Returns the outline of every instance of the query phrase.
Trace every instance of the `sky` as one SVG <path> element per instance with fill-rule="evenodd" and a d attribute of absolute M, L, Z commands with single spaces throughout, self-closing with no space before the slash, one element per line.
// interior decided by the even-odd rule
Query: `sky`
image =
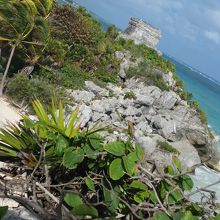
<path fill-rule="evenodd" d="M 74 1 L 84 6 L 89 10 L 95 13 L 99 16 L 103 18 L 108 22 L 114 24 L 122 29 L 126 29 L 130 17 L 136 17 L 142 19 L 160 29 L 162 33 L 162 38 L 158 46 L 161 51 L 195 68 L 219 81 L 220 81 L 220 0 L 140 0 L 76 0 Z"/>

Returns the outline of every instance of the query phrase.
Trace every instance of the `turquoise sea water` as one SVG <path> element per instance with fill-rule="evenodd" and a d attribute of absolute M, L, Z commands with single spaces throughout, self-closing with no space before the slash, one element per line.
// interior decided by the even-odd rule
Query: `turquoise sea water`
<path fill-rule="evenodd" d="M 214 130 L 219 136 L 220 134 L 220 84 L 219 82 L 200 72 L 190 67 L 185 64 L 179 62 L 174 59 L 167 56 L 164 57 L 172 61 L 175 65 L 177 74 L 183 81 L 188 92 L 189 92 L 193 94 L 193 99 L 198 101 L 200 103 L 200 107 L 205 111 L 208 117 L 208 121 L 210 128 Z M 219 151 L 220 149 L 220 143 L 219 145 Z"/>

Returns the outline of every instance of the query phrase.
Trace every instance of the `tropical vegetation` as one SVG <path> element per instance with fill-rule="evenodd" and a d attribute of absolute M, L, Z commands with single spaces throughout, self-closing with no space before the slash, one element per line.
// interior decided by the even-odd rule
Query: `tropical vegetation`
<path fill-rule="evenodd" d="M 78 89 L 83 88 L 85 80 L 92 80 L 101 86 L 105 86 L 109 82 L 121 84 L 118 72 L 121 60 L 115 57 L 115 51 L 129 51 L 134 64 L 139 58 L 144 60 L 128 69 L 127 77 L 142 77 L 147 85 L 154 85 L 166 91 L 172 90 L 164 81 L 159 72 L 172 72 L 177 82 L 177 92 L 200 112 L 201 118 L 205 123 L 205 117 L 191 97 L 183 88 L 183 83 L 176 77 L 174 65 L 160 56 L 157 52 L 144 45 L 136 45 L 133 41 L 120 38 L 119 32 L 115 26 L 110 26 L 107 31 L 103 31 L 100 23 L 96 20 L 82 7 L 73 8 L 69 5 L 61 5 L 51 0 L 0 0 L 0 72 L 2 76 L 0 90 L 0 96 L 4 92 L 15 101 L 23 105 L 28 105 L 36 116 L 35 120 L 24 114 L 18 125 L 12 125 L 0 131 L 0 160 L 9 164 L 15 174 L 24 174 L 28 176 L 24 187 L 26 198 L 15 196 L 16 189 L 5 192 L 6 187 L 0 184 L 3 193 L 2 197 L 12 198 L 18 201 L 22 198 L 23 205 L 41 219 L 141 219 L 152 218 L 156 220 L 179 219 L 219 219 L 219 215 L 204 208 L 203 205 L 191 202 L 188 196 L 193 188 L 193 183 L 187 172 L 183 172 L 181 163 L 174 155 L 171 165 L 163 169 L 162 174 L 156 174 L 144 168 L 142 162 L 144 155 L 143 149 L 139 145 L 135 145 L 132 140 L 109 142 L 100 135 L 100 131 L 108 131 L 108 127 L 104 128 L 91 127 L 86 130 L 81 128 L 79 118 L 79 111 L 77 107 L 69 116 L 62 103 L 68 103 L 69 99 L 65 91 L 69 89 Z M 170 144 L 161 141 L 158 146 L 166 151 L 178 154 Z M 136 99 L 134 92 L 128 92 L 123 95 L 125 99 Z M 0 219 L 7 211 L 7 207 L 0 207 Z"/>
<path fill-rule="evenodd" d="M 99 132 L 108 128 L 98 129 L 94 127 L 87 130 L 81 130 L 78 115 L 79 111 L 77 107 L 66 119 L 63 107 L 60 102 L 57 109 L 53 101 L 49 111 L 48 112 L 38 99 L 32 102 L 36 117 L 33 121 L 28 115 L 24 115 L 22 120 L 18 126 L 13 125 L 0 131 L 0 156 L 14 168 L 14 172 L 27 172 L 27 185 L 23 186 L 23 191 L 29 196 L 24 201 L 29 204 L 32 204 L 31 198 L 35 197 L 35 210 L 42 210 L 34 214 L 42 219 L 89 219 L 143 219 L 152 218 L 156 220 L 181 219 L 199 219 L 209 215 L 211 220 L 218 219 L 219 215 L 215 217 L 205 209 L 200 204 L 192 203 L 186 193 L 191 191 L 193 187 L 193 183 L 190 177 L 186 172 L 182 172 L 181 162 L 174 156 L 171 165 L 164 169 L 161 175 L 150 172 L 141 165 L 144 154 L 143 149 L 138 145 L 133 145 L 131 141 L 122 141 L 106 142 L 104 137 L 100 136 Z M 18 189 L 11 189 L 5 195 L 10 198 Z M 5 211 L 6 207 L 1 207 L 0 214 Z M 158 143 L 162 146 L 164 143 Z"/>

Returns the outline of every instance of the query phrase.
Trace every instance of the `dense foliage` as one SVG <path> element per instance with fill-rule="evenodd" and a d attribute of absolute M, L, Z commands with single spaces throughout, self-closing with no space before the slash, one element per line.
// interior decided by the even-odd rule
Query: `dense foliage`
<path fill-rule="evenodd" d="M 101 130 L 94 128 L 82 131 L 78 120 L 78 111 L 77 107 L 65 121 L 62 103 L 56 110 L 54 103 L 48 113 L 39 101 L 35 100 L 33 104 L 37 117 L 34 121 L 27 116 L 23 116 L 23 120 L 19 125 L 19 127 L 11 125 L 8 129 L 1 129 L 0 138 L 0 155 L 5 161 L 20 167 L 27 175 L 28 187 L 24 189 L 30 198 L 39 194 L 37 186 L 39 186 L 43 189 L 49 190 L 50 194 L 61 199 L 61 204 L 68 209 L 63 209 L 65 216 L 58 217 L 57 208 L 59 204 L 50 204 L 51 200 L 46 200 L 46 197 L 41 195 L 38 199 L 39 204 L 45 208 L 49 207 L 46 219 L 51 219 L 47 216 L 53 216 L 53 219 L 68 219 L 71 215 L 75 216 L 79 219 L 89 216 L 93 219 L 125 218 L 134 219 L 146 219 L 151 216 L 154 220 L 179 219 L 196 219 L 210 215 L 201 205 L 190 202 L 184 192 L 192 190 L 193 183 L 190 177 L 185 173 L 181 173 L 181 165 L 180 161 L 173 157 L 173 162 L 164 170 L 162 175 L 151 172 L 143 168 L 141 164 L 144 154 L 143 149 L 138 145 L 134 145 L 128 140 L 127 142 L 121 141 L 110 142 L 106 143 L 105 139 L 97 133 Z M 33 183 L 35 183 L 35 190 L 33 190 Z M 13 194 L 13 190 L 10 190 L 10 194 Z"/>
<path fill-rule="evenodd" d="M 16 49 L 23 48 L 24 53 L 27 57 L 34 56 L 35 63 L 38 59 L 39 53 L 41 53 L 44 48 L 47 41 L 49 37 L 49 32 L 47 22 L 47 18 L 52 8 L 53 0 L 43 0 L 45 1 L 31 0 L 15 1 L 11 0 L 2 0 L 0 3 L 0 20 L 1 24 L 0 41 L 2 41 L 3 53 L 10 54 L 7 62 L 1 82 L 0 87 L 0 95 L 2 95 L 6 80 L 13 57 Z M 25 46 L 26 43 L 28 46 L 28 50 Z"/>
<path fill-rule="evenodd" d="M 12 76 L 22 69 L 25 65 L 34 65 L 34 70 L 32 75 L 43 81 L 46 79 L 48 83 L 56 86 L 70 88 L 83 88 L 85 80 L 92 80 L 99 84 L 104 86 L 106 82 L 120 83 L 117 72 L 118 74 L 120 61 L 115 56 L 115 51 L 130 51 L 133 61 L 139 58 L 144 58 L 144 62 L 149 63 L 147 69 L 151 68 L 151 72 L 155 68 L 163 70 L 165 72 L 174 71 L 174 67 L 170 62 L 165 60 L 155 51 L 144 45 L 135 45 L 133 41 L 120 38 L 117 28 L 111 25 L 105 33 L 102 29 L 100 23 L 93 18 L 82 7 L 75 9 L 68 5 L 55 4 L 47 23 L 41 21 L 43 20 L 36 19 L 34 28 L 27 38 L 27 41 L 34 42 L 47 42 L 41 45 L 33 44 L 24 44 L 15 50 L 15 55 L 16 59 L 12 60 L 12 64 L 8 76 Z M 152 77 L 156 84 L 166 89 L 162 79 L 152 73 Z M 7 45 L 3 48 L 3 58 L 7 55 L 9 49 Z M 9 85 L 6 90 L 8 94 L 13 94 Z M 3 67 L 5 64 L 5 58 L 0 63 Z M 20 97 L 24 94 L 14 94 Z M 24 100 L 31 100 L 27 97 L 24 97 Z M 27 104 L 31 102 L 27 101 Z"/>

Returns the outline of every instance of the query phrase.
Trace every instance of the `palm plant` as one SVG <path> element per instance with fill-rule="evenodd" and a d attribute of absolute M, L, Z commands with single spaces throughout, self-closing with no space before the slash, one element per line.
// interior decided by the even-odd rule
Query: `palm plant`
<path fill-rule="evenodd" d="M 11 46 L 11 50 L 10 54 L 3 76 L 0 87 L 0 97 L 3 93 L 4 86 L 9 69 L 11 62 L 17 46 L 23 43 L 32 44 L 39 44 L 39 42 L 32 42 L 27 40 L 30 34 L 34 29 L 39 22 L 35 22 L 40 19 L 46 19 L 48 16 L 52 7 L 53 1 L 51 0 L 25 0 L 21 1 L 15 0 L 0 0 L 0 20 L 1 28 L 0 41 L 5 41 L 9 42 Z"/>
<path fill-rule="evenodd" d="M 14 161 L 21 162 L 29 167 L 34 167 L 41 154 L 42 150 L 45 151 L 45 156 L 50 159 L 56 157 L 57 160 L 61 156 L 66 147 L 70 145 L 66 143 L 73 139 L 77 139 L 80 132 L 80 126 L 77 119 L 78 117 L 78 109 L 72 112 L 72 114 L 65 120 L 63 108 L 60 102 L 58 110 L 53 103 L 51 109 L 48 113 L 38 99 L 33 102 L 33 107 L 37 116 L 36 120 L 32 120 L 26 115 L 23 116 L 23 120 L 18 125 L 11 125 L 7 128 L 0 128 L 0 157 L 10 159 L 10 157 Z"/>

